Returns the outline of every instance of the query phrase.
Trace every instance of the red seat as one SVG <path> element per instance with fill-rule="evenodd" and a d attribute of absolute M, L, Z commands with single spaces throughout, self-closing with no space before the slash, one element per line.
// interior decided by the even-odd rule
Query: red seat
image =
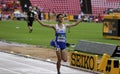
<path fill-rule="evenodd" d="M 76 14 L 76 13 L 79 14 L 79 12 L 75 12 L 75 11 L 80 11 L 81 9 L 80 9 L 80 3 L 79 0 L 30 0 L 32 5 L 34 5 L 37 4 L 39 7 L 42 7 L 44 11 L 45 10 L 46 11 L 47 9 L 50 9 L 50 10 L 56 10 L 56 12 L 58 12 L 58 13 L 63 13 L 64 11 L 69 12 L 73 14 Z M 37 2 L 36 2 L 37 1 Z M 39 1 L 39 2 L 38 2 Z M 71 9 L 72 9 L 72 10 Z M 71 11 L 70 11 L 71 10 Z"/>

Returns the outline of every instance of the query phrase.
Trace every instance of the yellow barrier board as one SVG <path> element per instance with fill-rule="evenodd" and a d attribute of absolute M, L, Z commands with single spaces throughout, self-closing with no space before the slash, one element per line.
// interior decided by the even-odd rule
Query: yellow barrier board
<path fill-rule="evenodd" d="M 110 59 L 110 55 L 107 54 L 103 54 L 102 58 L 101 59 L 100 64 L 98 66 L 98 71 L 104 72 L 107 64 L 108 59 Z"/>
<path fill-rule="evenodd" d="M 46 14 L 45 12 L 45 20 L 48 20 L 48 16 L 49 17 L 47 12 Z"/>
<path fill-rule="evenodd" d="M 71 52 L 70 55 L 70 65 L 77 67 L 83 68 L 91 70 L 97 71 L 97 67 L 98 55 L 92 55 L 79 52 L 73 51 L 75 52 Z"/>
<path fill-rule="evenodd" d="M 119 60 L 113 59 L 109 59 L 107 63 L 106 70 L 105 68 L 104 74 L 120 74 L 120 73 Z"/>
<path fill-rule="evenodd" d="M 104 19 L 120 19 L 120 13 L 112 13 L 114 14 L 104 15 Z"/>
<path fill-rule="evenodd" d="M 74 16 L 72 15 L 68 15 L 68 20 L 74 20 Z"/>
<path fill-rule="evenodd" d="M 120 25 L 119 26 L 120 17 L 120 13 L 111 13 L 113 14 L 105 15 L 104 16 L 103 29 L 103 37 L 106 38 L 120 39 L 120 29 L 119 31 Z"/>

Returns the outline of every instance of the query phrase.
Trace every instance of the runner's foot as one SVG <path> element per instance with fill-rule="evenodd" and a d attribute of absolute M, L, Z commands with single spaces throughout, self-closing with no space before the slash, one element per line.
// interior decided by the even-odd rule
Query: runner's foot
<path fill-rule="evenodd" d="M 30 28 L 29 33 L 32 33 L 32 29 L 31 30 Z"/>
<path fill-rule="evenodd" d="M 59 71 L 58 74 L 61 74 Z"/>

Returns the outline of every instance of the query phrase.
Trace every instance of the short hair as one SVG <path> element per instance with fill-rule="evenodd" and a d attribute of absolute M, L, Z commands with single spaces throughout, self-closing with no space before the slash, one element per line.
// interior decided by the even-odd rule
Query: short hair
<path fill-rule="evenodd" d="M 60 15 L 61 15 L 63 14 L 59 14 L 55 17 L 58 19 Z"/>
<path fill-rule="evenodd" d="M 32 6 L 29 6 L 29 9 L 32 9 Z"/>

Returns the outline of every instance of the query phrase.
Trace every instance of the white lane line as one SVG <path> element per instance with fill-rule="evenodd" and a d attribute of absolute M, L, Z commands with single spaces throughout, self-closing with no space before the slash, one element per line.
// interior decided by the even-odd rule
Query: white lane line
<path fill-rule="evenodd" d="M 32 63 L 36 63 L 33 65 L 32 66 L 34 66 L 34 67 L 38 67 L 38 68 L 41 67 L 41 65 L 40 64 L 42 64 L 42 68 L 44 63 L 41 63 L 41 61 L 39 62 L 39 61 L 33 59 L 30 59 L 30 58 L 20 57 L 20 56 L 17 56 L 12 54 L 2 53 L 0 52 L 0 59 L 1 59 L 3 58 L 7 60 L 10 60 L 8 62 L 12 60 L 14 60 L 13 65 L 15 65 L 15 63 L 14 62 L 20 63 L 19 62 L 21 63 L 22 62 L 22 65 L 23 63 L 27 63 L 27 66 L 29 64 L 31 66 Z M 39 73 L 39 74 L 48 74 L 48 71 L 44 71 L 43 72 L 37 69 L 34 69 L 30 67 L 30 68 L 26 68 L 20 65 L 16 65 L 16 66 L 20 66 L 20 68 L 17 69 L 17 68 L 16 69 L 15 68 L 13 69 L 15 71 L 17 70 L 17 71 L 26 72 L 26 73 L 37 74 Z M 66 67 L 65 68 L 62 66 L 63 68 L 61 68 L 61 72 L 63 70 L 63 73 L 75 73 L 78 74 L 78 73 L 82 73 L 82 74 L 92 74 L 92 73 L 84 72 L 84 71 L 76 71 L 77 70 L 67 69 Z M 55 72 L 49 72 L 50 74 L 56 74 L 56 71 Z M 46 68 L 47 66 L 49 67 L 49 66 L 53 66 L 53 65 L 49 65 L 49 66 L 45 64 Z M 5 63 L 7 61 L 1 60 L 1 62 L 4 62 Z M 45 69 L 46 70 L 54 71 L 55 70 Z M 10 65 L 11 66 L 12 64 L 11 64 L 12 62 L 10 62 L 8 65 Z M 70 71 L 72 70 L 73 72 Z M 40 66 L 38 67 L 38 65 Z M 23 69 L 21 67 L 23 67 Z M 39 64 L 37 65 L 37 64 Z M 64 70 L 66 70 L 64 71 Z M 42 61 L 43 62 L 43 61 Z M 2 65 L 2 64 L 1 65 Z M 7 65 L 7 64 L 6 64 Z M 4 66 L 3 66 L 4 67 Z M 6 67 L 7 67 L 7 66 Z M 14 66 L 15 67 L 15 66 Z M 45 67 L 44 67 L 45 68 Z M 75 72 L 74 72 L 75 71 Z"/>
<path fill-rule="evenodd" d="M 52 63 L 47 62 L 33 59 L 29 58 L 26 58 L 22 56 L 23 57 L 16 55 L 5 53 L 1 53 L 0 51 L 0 56 L 3 56 L 0 58 L 8 59 L 9 60 L 13 60 L 17 62 L 28 64 L 32 66 L 38 67 L 38 68 L 42 66 L 46 66 L 41 68 L 49 71 L 53 71 L 56 72 L 56 70 L 52 68 L 53 69 L 50 68 L 49 70 L 49 66 L 53 67 L 56 66 Z M 47 67 L 48 65 L 48 69 Z M 7 56 L 6 57 L 6 55 L 7 55 Z"/>
<path fill-rule="evenodd" d="M 15 61 L 2 58 L 3 59 L 0 58 L 2 60 L 5 60 L 6 62 L 6 60 L 10 62 L 15 62 L 14 65 L 16 63 L 26 66 L 34 68 L 36 70 L 41 71 L 39 70 L 46 72 L 46 71 L 50 72 L 55 73 L 55 71 L 53 71 L 46 69 L 38 67 L 33 66 L 23 63 L 22 63 Z"/>
<path fill-rule="evenodd" d="M 10 73 L 21 74 L 21 73 L 14 71 L 10 70 L 6 68 L 0 67 L 1 70 L 4 70 L 9 72 Z"/>

